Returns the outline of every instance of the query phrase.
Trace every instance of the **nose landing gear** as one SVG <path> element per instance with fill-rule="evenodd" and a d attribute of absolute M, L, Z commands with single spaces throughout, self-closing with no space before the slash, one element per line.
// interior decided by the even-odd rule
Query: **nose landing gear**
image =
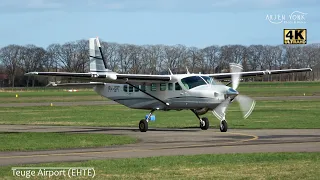
<path fill-rule="evenodd" d="M 227 132 L 228 126 L 226 120 L 222 120 L 221 122 L 220 120 L 220 131 L 223 132 Z"/>

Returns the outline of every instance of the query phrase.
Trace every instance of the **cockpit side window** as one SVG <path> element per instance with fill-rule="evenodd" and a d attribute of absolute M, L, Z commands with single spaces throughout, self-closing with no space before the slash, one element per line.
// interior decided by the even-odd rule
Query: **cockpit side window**
<path fill-rule="evenodd" d="M 186 89 L 191 89 L 198 86 L 207 84 L 205 80 L 198 76 L 190 76 L 192 77 L 188 77 L 181 79 L 182 84 L 184 85 Z"/>
<path fill-rule="evenodd" d="M 176 83 L 175 84 L 175 90 L 182 90 L 182 89 L 178 82 Z"/>

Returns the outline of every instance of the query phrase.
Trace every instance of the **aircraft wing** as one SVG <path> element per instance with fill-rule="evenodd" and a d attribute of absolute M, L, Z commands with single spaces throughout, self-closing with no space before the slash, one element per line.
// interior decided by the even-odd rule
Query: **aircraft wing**
<path fill-rule="evenodd" d="M 170 81 L 171 78 L 170 75 L 156 75 L 136 74 L 118 74 L 113 72 L 99 73 L 94 72 L 84 73 L 80 73 L 60 72 L 30 72 L 25 74 L 25 75 L 30 76 L 45 76 L 49 77 L 51 76 L 56 77 L 75 78 L 73 79 L 87 80 L 96 82 L 115 83 L 120 83 L 120 84 L 128 82 L 136 83 L 153 81 L 152 82 Z"/>
<path fill-rule="evenodd" d="M 203 75 L 214 77 L 212 78 L 218 79 L 222 79 L 231 78 L 231 75 L 234 74 L 241 74 L 242 77 L 260 76 L 264 75 L 277 74 L 292 73 L 301 72 L 305 72 L 312 71 L 312 69 L 310 68 L 303 68 L 299 69 L 292 69 L 274 70 L 256 71 L 243 72 L 239 73 L 223 73 L 209 74 L 205 74 Z"/>

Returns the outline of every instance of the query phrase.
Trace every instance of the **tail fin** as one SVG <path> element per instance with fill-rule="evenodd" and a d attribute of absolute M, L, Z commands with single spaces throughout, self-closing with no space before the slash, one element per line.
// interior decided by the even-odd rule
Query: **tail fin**
<path fill-rule="evenodd" d="M 100 72 L 111 71 L 107 69 L 107 66 L 103 55 L 102 52 L 101 46 L 98 38 L 90 38 L 89 41 L 89 46 L 90 64 L 90 71 Z"/>

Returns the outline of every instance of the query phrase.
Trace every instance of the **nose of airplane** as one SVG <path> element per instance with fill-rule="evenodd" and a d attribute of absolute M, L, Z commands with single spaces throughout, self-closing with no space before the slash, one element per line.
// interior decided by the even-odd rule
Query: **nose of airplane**
<path fill-rule="evenodd" d="M 228 90 L 226 92 L 226 96 L 231 98 L 232 99 L 236 97 L 239 93 L 239 92 L 232 88 L 228 88 Z"/>

